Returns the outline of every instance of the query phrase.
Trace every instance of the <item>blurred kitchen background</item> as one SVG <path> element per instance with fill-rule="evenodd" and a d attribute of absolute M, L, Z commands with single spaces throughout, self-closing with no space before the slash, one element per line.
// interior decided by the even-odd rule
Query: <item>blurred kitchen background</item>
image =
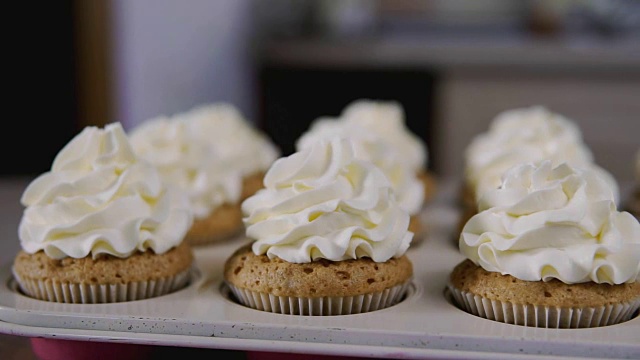
<path fill-rule="evenodd" d="M 132 0 L 64 0 L 43 11 L 45 24 L 37 24 L 41 43 L 56 44 L 39 62 L 38 87 L 50 100 L 47 106 L 31 105 L 32 117 L 19 125 L 36 133 L 39 150 L 20 158 L 9 159 L 9 166 L 2 167 L 3 175 L 36 174 L 47 170 L 58 150 L 84 126 L 120 121 L 127 129 L 154 116 L 177 113 L 202 103 L 224 101 L 235 104 L 249 120 L 268 133 L 287 154 L 293 150 L 293 143 L 315 117 L 338 114 L 347 103 L 358 98 L 399 100 L 404 107 L 410 128 L 427 141 L 430 153 L 430 168 L 442 177 L 457 177 L 462 171 L 462 151 L 476 133 L 484 131 L 495 114 L 510 108 L 541 104 L 578 122 L 599 163 L 623 182 L 633 180 L 633 155 L 640 146 L 640 2 L 632 0 L 267 0 Z"/>
<path fill-rule="evenodd" d="M 20 32 L 21 50 L 9 58 L 26 64 L 10 70 L 20 78 L 15 86 L 18 104 L 9 104 L 24 111 L 11 125 L 19 145 L 1 141 L 6 158 L 1 169 L 5 184 L 16 178 L 30 178 L 48 170 L 56 153 L 85 126 L 119 121 L 128 129 L 154 116 L 175 114 L 204 103 L 225 101 L 236 105 L 251 122 L 271 136 L 286 155 L 293 151 L 294 140 L 319 116 L 336 115 L 351 101 L 361 98 L 399 101 L 405 109 L 408 126 L 428 143 L 430 169 L 443 179 L 461 178 L 464 148 L 501 110 L 541 104 L 576 121 L 598 162 L 624 185 L 634 182 L 634 155 L 640 147 L 640 1 L 630 0 L 248 0 L 65 0 L 25 6 L 30 31 Z M 1 214 L 10 242 L 17 244 L 16 231 L 21 209 L 18 203 L 25 181 L 14 187 L 0 186 L 0 196 L 10 208 Z"/>

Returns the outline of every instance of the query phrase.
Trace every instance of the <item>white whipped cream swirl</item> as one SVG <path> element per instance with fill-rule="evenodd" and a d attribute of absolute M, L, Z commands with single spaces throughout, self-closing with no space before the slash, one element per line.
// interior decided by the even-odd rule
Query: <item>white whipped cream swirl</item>
<path fill-rule="evenodd" d="M 277 257 L 293 263 L 305 263 L 322 258 L 335 261 L 368 257 L 377 262 L 383 262 L 393 257 L 402 256 L 408 248 L 414 234 L 408 231 L 409 215 L 397 204 L 389 182 L 383 173 L 370 162 L 360 160 L 355 157 L 353 144 L 347 139 L 334 138 L 330 141 L 319 141 L 309 148 L 277 160 L 268 171 L 265 178 L 265 188 L 243 202 L 242 207 L 247 236 L 256 240 L 251 247 L 256 255 L 265 254 L 271 258 Z"/>
<path fill-rule="evenodd" d="M 207 217 L 217 208 L 225 203 L 234 204 L 240 201 L 243 177 L 266 170 L 279 154 L 276 148 L 267 137 L 251 127 L 233 106 L 226 104 L 213 104 L 195 108 L 187 112 L 178 114 L 170 118 L 160 117 L 148 120 L 132 130 L 130 134 L 131 142 L 137 154 L 157 167 L 164 181 L 179 187 L 188 194 L 194 216 L 198 219 Z"/>
<path fill-rule="evenodd" d="M 216 157 L 225 160 L 225 166 L 230 168 L 244 176 L 267 170 L 270 166 L 280 155 L 280 151 L 267 136 L 249 123 L 234 106 L 224 103 L 217 103 L 199 106 L 176 116 L 187 124 L 190 139 L 211 146 Z"/>
<path fill-rule="evenodd" d="M 581 132 L 577 125 L 570 120 L 541 106 L 535 106 L 505 111 L 498 115 L 492 122 L 488 131 L 475 137 L 465 151 L 465 175 L 467 183 L 474 189 L 477 201 L 485 191 L 495 189 L 500 185 L 502 174 L 511 167 L 521 163 L 551 160 L 555 166 L 565 162 L 572 165 L 582 167 L 593 163 L 593 154 L 583 142 Z"/>
<path fill-rule="evenodd" d="M 196 219 L 206 218 L 215 209 L 225 203 L 237 203 L 240 199 L 242 187 L 242 177 L 239 171 L 234 171 L 233 165 L 216 156 L 207 142 L 197 141 L 190 136 L 190 129 L 186 122 L 164 117 L 160 117 L 148 120 L 137 127 L 130 134 L 131 143 L 137 154 L 155 166 L 166 183 L 177 186 L 188 195 L 192 211 Z"/>
<path fill-rule="evenodd" d="M 424 200 L 424 186 L 418 178 L 417 173 L 403 162 L 401 155 L 394 146 L 389 143 L 377 133 L 356 124 L 343 122 L 334 118 L 319 118 L 311 124 L 310 128 L 296 142 L 297 151 L 310 147 L 316 142 L 337 137 L 347 138 L 351 139 L 354 149 L 354 153 L 356 158 L 372 162 L 383 171 L 391 183 L 397 200 L 402 208 L 412 215 L 419 213 L 422 208 Z"/>
<path fill-rule="evenodd" d="M 66 257 L 83 258 L 90 254 L 95 258 L 102 253 L 124 258 L 137 251 L 145 251 L 150 249 L 159 254 L 164 253 L 180 243 L 193 221 L 187 198 L 176 189 L 164 187 L 160 177 L 152 165 L 137 158 L 120 124 L 114 122 L 103 129 L 87 127 L 75 137 L 57 154 L 50 171 L 41 175 L 29 184 L 22 196 L 21 201 L 25 208 L 19 227 L 19 235 L 22 247 L 28 254 L 43 250 L 50 257 L 58 260 Z"/>
<path fill-rule="evenodd" d="M 469 220 L 464 227 L 459 241 L 460 251 L 468 258 L 488 271 L 511 275 L 519 279 L 529 281 L 546 281 L 555 278 L 569 284 L 587 282 L 617 284 L 635 282 L 640 272 L 640 224 L 630 213 L 617 211 L 612 190 L 598 172 L 587 168 L 581 169 L 562 164 L 554 168 L 551 161 L 545 161 L 539 165 L 523 164 L 514 167 L 507 171 L 500 188 L 486 192 L 479 202 L 480 212 Z"/>
<path fill-rule="evenodd" d="M 397 101 L 377 101 L 366 99 L 359 99 L 347 105 L 341 115 L 342 121 L 369 129 L 385 139 L 388 143 L 392 145 L 400 155 L 400 161 L 404 162 L 407 166 L 415 172 L 422 171 L 427 167 L 428 157 L 428 150 L 425 143 L 416 135 L 407 128 L 405 121 L 405 115 L 402 106 Z"/>

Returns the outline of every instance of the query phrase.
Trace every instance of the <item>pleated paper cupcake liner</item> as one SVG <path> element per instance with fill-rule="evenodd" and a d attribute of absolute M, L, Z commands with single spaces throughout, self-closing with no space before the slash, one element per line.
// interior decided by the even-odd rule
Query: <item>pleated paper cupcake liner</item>
<path fill-rule="evenodd" d="M 387 308 L 400 302 L 406 294 L 410 281 L 379 292 L 361 295 L 341 297 L 301 297 L 279 296 L 242 289 L 231 284 L 227 285 L 240 304 L 255 309 L 275 313 L 293 315 L 330 316 L 364 313 Z"/>
<path fill-rule="evenodd" d="M 471 314 L 487 319 L 510 324 L 544 328 L 590 328 L 617 324 L 630 320 L 640 307 L 640 298 L 627 302 L 597 307 L 560 307 L 537 305 L 523 305 L 488 299 L 456 288 L 449 284 L 448 288 L 456 304 L 462 309 Z"/>
<path fill-rule="evenodd" d="M 23 279 L 14 272 L 14 277 L 21 291 L 27 296 L 41 300 L 62 303 L 91 304 L 104 303 L 110 303 L 139 300 L 151 298 L 167 294 L 185 287 L 189 282 L 191 274 L 191 269 L 187 269 L 173 276 L 153 280 L 133 282 L 121 284 L 97 284 L 75 283 L 64 283 L 54 280 Z"/>

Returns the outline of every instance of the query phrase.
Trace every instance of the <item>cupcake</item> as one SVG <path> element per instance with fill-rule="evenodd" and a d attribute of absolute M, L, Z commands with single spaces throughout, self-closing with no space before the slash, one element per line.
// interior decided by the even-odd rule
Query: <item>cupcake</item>
<path fill-rule="evenodd" d="M 377 101 L 366 99 L 359 99 L 347 105 L 340 116 L 344 122 L 366 128 L 382 137 L 391 147 L 395 148 L 405 166 L 413 170 L 423 184 L 424 202 L 431 200 L 436 193 L 436 182 L 434 174 L 427 169 L 428 161 L 428 150 L 426 144 L 417 136 L 408 129 L 405 122 L 405 114 L 401 104 L 395 101 Z"/>
<path fill-rule="evenodd" d="M 227 259 L 224 268 L 224 281 L 240 303 L 250 308 L 277 313 L 299 315 L 342 315 L 369 312 L 389 307 L 399 302 L 405 294 L 413 275 L 412 263 L 405 253 L 414 235 L 408 231 L 409 215 L 396 202 L 391 185 L 385 175 L 373 163 L 356 158 L 353 144 L 350 139 L 333 138 L 314 143 L 311 147 L 277 160 L 265 175 L 265 188 L 243 202 L 242 207 L 247 236 L 254 242 L 239 249 Z"/>
<path fill-rule="evenodd" d="M 466 259 L 455 267 L 450 276 L 448 288 L 459 307 L 472 314 L 504 323 L 547 328 L 580 328 L 610 325 L 629 320 L 640 307 L 640 224 L 630 213 L 617 211 L 613 191 L 601 174 L 590 168 L 577 168 L 564 163 L 554 168 L 551 160 L 538 164 L 528 163 L 515 166 L 506 172 L 500 188 L 485 192 L 479 203 L 479 212 L 466 223 L 459 239 L 459 249 Z"/>
<path fill-rule="evenodd" d="M 197 107 L 189 111 L 177 114 L 172 117 L 157 117 L 144 122 L 130 132 L 131 142 L 137 154 L 154 165 L 165 182 L 177 186 L 188 194 L 194 218 L 193 224 L 186 236 L 185 241 L 194 246 L 204 245 L 227 240 L 243 231 L 240 203 L 262 187 L 263 174 L 280 153 L 264 134 L 250 126 L 235 108 L 226 104 L 215 104 Z"/>
<path fill-rule="evenodd" d="M 592 167 L 606 179 L 613 191 L 617 202 L 619 198 L 619 188 L 616 181 L 611 174 L 594 163 L 593 154 L 584 142 L 579 127 L 571 120 L 542 106 L 513 109 L 502 112 L 492 122 L 488 131 L 475 137 L 465 151 L 464 185 L 461 193 L 463 213 L 460 223 L 462 227 L 470 217 L 477 213 L 477 202 L 484 192 L 495 189 L 500 185 L 502 176 L 506 170 L 518 164 L 551 160 L 554 166 L 564 163 L 580 167 Z"/>
<path fill-rule="evenodd" d="M 12 270 L 21 291 L 32 298 L 63 303 L 109 303 L 145 299 L 163 295 L 180 289 L 189 282 L 193 259 L 190 246 L 182 241 L 193 220 L 186 196 L 175 188 L 164 186 L 155 168 L 136 156 L 120 123 L 112 123 L 103 128 L 87 127 L 67 144 L 56 156 L 50 171 L 39 176 L 28 185 L 21 198 L 25 209 L 19 225 L 19 236 L 22 249 L 15 258 Z"/>
<path fill-rule="evenodd" d="M 381 170 L 390 182 L 399 206 L 409 213 L 410 217 L 409 230 L 415 234 L 412 244 L 416 244 L 416 239 L 422 239 L 423 226 L 420 216 L 424 201 L 424 186 L 414 170 L 404 162 L 398 150 L 377 133 L 354 123 L 348 123 L 335 118 L 323 117 L 313 122 L 310 127 L 296 142 L 297 151 L 312 147 L 316 142 L 336 137 L 349 138 L 353 146 L 354 156 L 359 159 L 371 162 Z"/>

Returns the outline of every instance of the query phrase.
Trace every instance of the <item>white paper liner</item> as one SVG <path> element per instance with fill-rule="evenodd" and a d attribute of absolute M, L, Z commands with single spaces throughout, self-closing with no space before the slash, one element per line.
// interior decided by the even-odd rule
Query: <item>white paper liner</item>
<path fill-rule="evenodd" d="M 241 304 L 254 309 L 281 314 L 321 316 L 348 315 L 369 312 L 389 307 L 401 301 L 409 288 L 410 281 L 376 293 L 342 297 L 300 297 L 276 296 L 271 294 L 261 293 L 237 287 L 227 282 L 227 285 L 236 298 Z"/>
<path fill-rule="evenodd" d="M 448 288 L 456 304 L 464 310 L 474 315 L 488 319 L 510 324 L 544 328 L 591 328 L 616 324 L 630 320 L 635 313 L 640 307 L 640 298 L 628 302 L 597 307 L 588 307 L 584 308 L 574 307 L 569 308 L 538 305 L 521 305 L 495 300 L 491 300 L 456 288 L 448 283 Z"/>
<path fill-rule="evenodd" d="M 12 272 L 21 291 L 28 296 L 42 300 L 61 303 L 91 304 L 102 303 L 110 303 L 139 300 L 155 297 L 167 294 L 180 289 L 187 285 L 190 279 L 191 267 L 173 276 L 149 281 L 132 282 L 125 284 L 106 284 L 64 283 L 53 280 L 43 280 L 21 279 L 15 271 Z"/>

